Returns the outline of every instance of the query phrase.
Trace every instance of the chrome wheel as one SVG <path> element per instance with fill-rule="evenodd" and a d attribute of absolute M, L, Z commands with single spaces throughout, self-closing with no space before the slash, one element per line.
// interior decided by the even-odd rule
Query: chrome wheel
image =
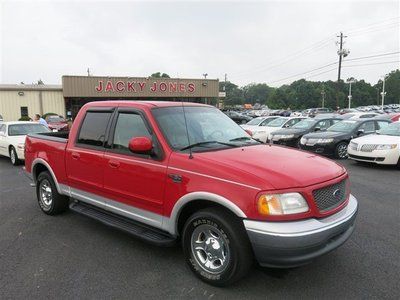
<path fill-rule="evenodd" d="M 43 208 L 43 209 L 47 210 L 50 209 L 52 203 L 53 197 L 52 189 L 50 183 L 47 179 L 45 179 L 40 182 L 39 191 L 41 204 Z"/>
<path fill-rule="evenodd" d="M 346 158 L 347 156 L 347 151 L 348 145 L 344 143 L 337 145 L 337 151 L 339 158 Z"/>
<path fill-rule="evenodd" d="M 191 239 L 191 249 L 193 256 L 200 267 L 207 272 L 214 274 L 222 273 L 228 265 L 230 258 L 229 244 L 221 231 L 215 227 L 205 224 L 199 226 L 193 231 Z"/>

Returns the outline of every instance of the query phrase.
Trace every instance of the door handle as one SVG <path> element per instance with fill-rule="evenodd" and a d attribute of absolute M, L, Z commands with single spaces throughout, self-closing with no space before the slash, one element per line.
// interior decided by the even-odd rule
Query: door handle
<path fill-rule="evenodd" d="M 120 163 L 115 161 L 109 161 L 108 163 L 111 168 L 118 168 L 120 165 Z"/>
<path fill-rule="evenodd" d="M 73 159 L 78 160 L 80 158 L 80 154 L 75 152 L 74 151 L 71 155 Z"/>

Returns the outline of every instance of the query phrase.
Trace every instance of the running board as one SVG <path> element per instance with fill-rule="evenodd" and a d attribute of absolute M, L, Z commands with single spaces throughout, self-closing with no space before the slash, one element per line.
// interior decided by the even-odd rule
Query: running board
<path fill-rule="evenodd" d="M 176 238 L 161 230 L 115 214 L 95 207 L 91 205 L 81 202 L 71 202 L 70 209 L 75 212 L 89 217 L 99 221 L 104 224 L 123 231 L 132 235 L 140 239 L 155 245 L 160 246 L 167 247 L 174 246 L 176 242 Z"/>

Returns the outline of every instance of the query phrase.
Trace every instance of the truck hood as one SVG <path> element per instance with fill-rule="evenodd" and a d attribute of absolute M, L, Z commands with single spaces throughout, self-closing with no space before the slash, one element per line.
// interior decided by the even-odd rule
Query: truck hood
<path fill-rule="evenodd" d="M 340 176 L 347 171 L 343 167 L 333 161 L 311 153 L 272 145 L 258 145 L 254 146 L 242 147 L 224 150 L 198 153 L 194 153 L 194 158 L 202 160 L 202 166 L 212 165 L 214 168 L 223 169 L 227 178 L 232 178 L 233 174 L 235 178 L 240 178 L 242 183 L 258 186 L 260 182 L 262 186 L 259 186 L 262 189 L 274 188 L 277 189 L 283 189 L 307 186 L 327 181 Z"/>
<path fill-rule="evenodd" d="M 400 137 L 398 136 L 382 135 L 374 134 L 370 134 L 372 135 L 368 135 L 353 139 L 352 141 L 361 144 L 400 144 Z"/>

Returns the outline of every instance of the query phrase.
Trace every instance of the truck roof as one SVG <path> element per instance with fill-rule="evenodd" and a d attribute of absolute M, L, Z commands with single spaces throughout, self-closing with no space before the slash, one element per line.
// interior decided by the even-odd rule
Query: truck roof
<path fill-rule="evenodd" d="M 155 107 L 167 107 L 182 106 L 182 102 L 185 106 L 196 106 L 209 107 L 210 105 L 203 104 L 199 103 L 188 102 L 172 101 L 149 101 L 131 100 L 119 101 L 121 100 L 114 101 L 116 100 L 108 100 L 104 101 L 95 101 L 87 103 L 85 106 L 93 107 L 94 106 L 125 106 L 154 108 Z"/>

